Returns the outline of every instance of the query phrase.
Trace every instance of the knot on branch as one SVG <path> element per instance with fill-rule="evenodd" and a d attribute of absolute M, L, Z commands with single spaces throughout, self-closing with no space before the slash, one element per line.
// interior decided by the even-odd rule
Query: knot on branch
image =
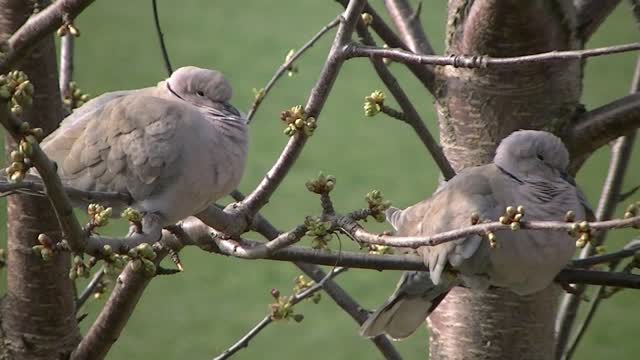
<path fill-rule="evenodd" d="M 452 54 L 450 57 L 452 60 L 451 66 L 458 68 L 486 68 L 488 63 L 485 55 L 472 55 L 474 56 L 458 55 Z"/>
<path fill-rule="evenodd" d="M 283 111 L 281 114 L 281 119 L 286 125 L 284 132 L 284 134 L 291 137 L 301 132 L 302 133 L 307 136 L 312 136 L 317 127 L 317 124 L 315 118 L 307 115 L 302 105 L 297 105 L 288 110 Z"/>

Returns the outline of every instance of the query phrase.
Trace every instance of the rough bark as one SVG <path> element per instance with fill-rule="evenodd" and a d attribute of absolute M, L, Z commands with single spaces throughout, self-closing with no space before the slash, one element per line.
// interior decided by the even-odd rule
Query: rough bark
<path fill-rule="evenodd" d="M 441 143 L 448 158 L 456 169 L 487 163 L 491 160 L 498 142 L 512 131 L 523 128 L 548 130 L 559 133 L 570 120 L 578 107 L 581 90 L 581 66 L 579 62 L 524 65 L 517 70 L 441 68 L 438 74 L 437 108 L 440 122 Z M 553 359 L 553 323 L 557 301 L 557 292 L 550 288 L 531 296 L 521 298 L 507 291 L 493 291 L 483 294 L 473 293 L 464 289 L 454 289 L 429 319 L 430 331 L 430 359 L 458 359 L 471 358 L 494 359 Z M 579 49 L 575 35 L 576 23 L 574 9 L 570 1 L 550 0 L 521 1 L 517 0 L 488 0 L 484 1 L 450 0 L 447 30 L 447 53 L 503 57 L 524 55 L 556 50 Z"/>
<path fill-rule="evenodd" d="M 8 200 L 8 236 L 7 293 L 2 303 L 2 328 L 4 335 L 2 346 L 10 359 L 55 359 L 66 358 L 80 339 L 79 331 L 76 322 L 72 282 L 68 278 L 69 254 L 55 255 L 52 261 L 46 263 L 32 253 L 31 247 L 36 244 L 38 233 L 46 233 L 54 239 L 60 239 L 59 226 L 47 199 L 16 195 Z M 34 105 L 24 112 L 23 119 L 35 127 L 42 127 L 47 134 L 54 129 L 63 116 L 58 85 L 54 40 L 52 36 L 48 36 L 35 45 L 31 53 L 17 67 L 26 72 L 35 89 Z M 33 12 L 33 2 L 13 0 L 1 0 L 0 5 L 0 33 L 4 37 L 14 32 Z M 6 139 L 6 148 L 10 149 L 14 145 L 10 139 Z"/>

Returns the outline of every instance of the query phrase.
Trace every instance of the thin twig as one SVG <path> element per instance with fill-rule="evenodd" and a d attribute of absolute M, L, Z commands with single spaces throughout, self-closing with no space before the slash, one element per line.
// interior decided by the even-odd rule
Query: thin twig
<path fill-rule="evenodd" d="M 104 265 L 96 272 L 91 280 L 80 295 L 76 300 L 76 314 L 78 311 L 90 297 L 95 291 L 98 286 L 101 282 L 104 275 Z"/>
<path fill-rule="evenodd" d="M 640 252 L 640 239 L 632 241 L 628 244 L 621 250 L 616 251 L 609 253 L 598 255 L 583 257 L 573 260 L 571 266 L 577 268 L 589 268 L 596 265 L 603 264 L 608 264 L 622 260 L 622 259 L 634 256 L 636 253 Z"/>
<path fill-rule="evenodd" d="M 422 55 L 398 49 L 370 47 L 355 44 L 351 43 L 344 50 L 344 54 L 347 58 L 364 57 L 371 57 L 388 58 L 392 60 L 404 63 L 427 64 L 445 66 L 451 66 L 465 68 L 487 68 L 522 65 L 524 64 L 545 63 L 556 61 L 570 61 L 583 60 L 587 58 L 634 51 L 640 50 L 640 43 L 634 43 L 598 48 L 580 50 L 554 51 L 530 55 L 500 58 L 476 55 L 471 56 L 467 55 L 452 55 L 448 56 L 426 55 Z"/>
<path fill-rule="evenodd" d="M 402 109 L 405 120 L 414 130 L 423 144 L 425 146 L 446 180 L 451 179 L 455 174 L 454 170 L 444 154 L 442 149 L 433 137 L 424 122 L 408 97 L 396 79 L 381 59 L 374 58 L 370 58 L 376 72 Z M 364 25 L 361 22 L 358 27 L 358 33 L 365 45 L 374 46 L 375 43 L 373 38 Z"/>
<path fill-rule="evenodd" d="M 213 359 L 216 360 L 221 360 L 228 359 L 241 349 L 248 347 L 250 341 L 269 325 L 275 321 L 269 313 L 257 324 L 235 343 L 218 356 Z M 320 282 L 316 283 L 308 288 L 297 293 L 292 296 L 290 303 L 293 306 L 310 297 L 317 292 L 323 289 L 324 284 L 329 280 L 337 276 L 348 269 L 344 268 L 335 268 L 324 277 Z"/>
<path fill-rule="evenodd" d="M 64 190 L 72 201 L 91 203 L 110 204 L 117 205 L 131 205 L 133 200 L 129 194 L 125 193 L 94 191 L 87 191 L 68 186 L 63 186 Z M 3 197 L 12 195 L 25 194 L 37 196 L 47 196 L 44 185 L 41 181 L 23 181 L 19 183 L 11 183 L 0 180 L 0 197 Z"/>
<path fill-rule="evenodd" d="M 248 113 L 247 118 L 249 123 L 252 121 L 253 117 L 266 96 L 267 96 L 276 83 L 287 71 L 298 58 L 299 58 L 319 40 L 323 36 L 330 30 L 339 24 L 340 20 L 340 16 L 327 24 L 305 44 L 291 56 L 278 68 L 273 76 L 269 81 L 264 88 L 260 89 Z"/>
<path fill-rule="evenodd" d="M 0 74 L 5 73 L 14 66 L 17 61 L 29 51 L 31 45 L 42 39 L 53 32 L 63 24 L 63 17 L 67 16 L 70 20 L 79 15 L 85 8 L 91 4 L 94 0 L 58 0 L 37 14 L 29 18 L 8 40 L 9 49 L 0 58 Z"/>
<path fill-rule="evenodd" d="M 405 50 L 410 50 L 409 48 L 386 23 L 383 17 L 380 16 L 370 4 L 366 4 L 363 11 L 371 15 L 373 20 L 370 26 L 379 37 L 391 48 L 399 48 Z M 432 95 L 435 95 L 436 88 L 435 79 L 435 74 L 433 66 L 409 63 L 404 64 L 423 85 Z M 335 0 L 346 8 L 348 1 L 346 0 Z"/>
<path fill-rule="evenodd" d="M 489 232 L 512 231 L 510 225 L 506 225 L 499 222 L 489 222 L 440 233 L 430 236 L 400 236 L 378 235 L 370 233 L 358 226 L 344 228 L 355 238 L 362 243 L 382 245 L 394 247 L 416 248 L 422 246 L 434 246 L 472 235 L 484 235 Z M 571 231 L 573 224 L 560 221 L 521 221 L 520 226 L 521 230 L 540 230 Z M 640 215 L 629 218 L 587 223 L 590 229 L 597 230 L 604 230 L 633 227 L 640 225 Z"/>
<path fill-rule="evenodd" d="M 324 290 L 335 303 L 359 325 L 362 325 L 368 317 L 369 313 L 357 302 L 339 285 L 331 279 L 327 279 L 325 283 Z M 386 360 L 399 360 L 402 358 L 389 339 L 382 335 L 370 339 Z M 282 233 L 277 229 L 265 218 L 258 213 L 255 218 L 254 223 L 254 230 L 259 233 L 268 240 L 273 240 Z M 293 264 L 310 278 L 317 282 L 321 281 L 325 278 L 326 274 L 320 267 L 316 265 L 298 261 L 294 261 Z M 244 195 L 235 189 L 231 194 L 235 201 L 240 201 L 244 200 Z"/>
<path fill-rule="evenodd" d="M 607 220 L 612 217 L 619 202 L 620 196 L 625 175 L 628 168 L 635 140 L 636 131 L 635 130 L 615 141 L 611 150 L 611 158 L 607 176 L 602 191 L 596 214 L 597 220 Z M 597 295 L 592 302 L 587 315 L 580 326 L 578 332 L 571 345 L 567 345 L 581 302 L 579 297 L 571 294 L 565 294 L 560 306 L 556 323 L 557 334 L 556 357 L 560 359 L 564 358 L 569 359 L 573 353 L 582 336 L 580 335 L 588 326 L 597 308 L 604 288 L 602 287 L 596 290 Z M 596 247 L 602 245 L 606 238 L 607 232 L 601 230 L 595 237 L 593 244 L 589 243 L 580 253 L 580 259 L 591 257 L 595 252 Z M 633 95 L 640 90 L 640 56 L 636 64 L 635 72 L 630 91 Z M 579 286 L 576 290 L 580 293 L 585 291 L 584 286 Z"/>
<path fill-rule="evenodd" d="M 158 38 L 161 50 L 163 62 L 164 62 L 165 68 L 169 77 L 173 73 L 173 69 L 171 65 L 170 60 L 167 49 L 165 44 L 164 37 L 161 27 L 157 7 L 157 0 L 152 0 L 152 5 L 153 13 L 155 28 Z"/>
<path fill-rule="evenodd" d="M 366 1 L 362 0 L 351 0 L 344 14 L 320 76 L 310 93 L 305 109 L 306 114 L 317 119 L 329 95 L 342 66 L 344 59 L 341 55 L 343 47 L 351 41 L 351 37 Z M 253 192 L 248 195 L 243 204 L 250 214 L 255 214 L 265 205 L 284 179 L 300 154 L 307 140 L 307 136 L 300 132 L 292 137 L 276 162 Z"/>

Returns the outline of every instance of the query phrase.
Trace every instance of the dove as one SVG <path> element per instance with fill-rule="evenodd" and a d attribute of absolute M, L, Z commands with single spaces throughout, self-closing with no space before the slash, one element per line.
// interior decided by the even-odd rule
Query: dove
<path fill-rule="evenodd" d="M 502 139 L 492 163 L 465 169 L 444 184 L 429 198 L 403 210 L 393 208 L 387 209 L 386 218 L 400 236 L 427 236 L 469 226 L 472 212 L 478 214 L 481 220 L 495 220 L 505 214 L 506 207 L 522 205 L 528 220 L 562 220 L 569 209 L 574 211 L 577 219 L 584 219 L 591 211 L 574 181 L 566 172 L 569 162 L 568 151 L 560 139 L 546 131 L 519 130 Z M 444 298 L 450 289 L 459 284 L 475 291 L 484 291 L 490 286 L 506 288 L 519 295 L 531 294 L 546 288 L 575 253 L 575 239 L 565 232 L 546 230 L 522 230 L 510 232 L 505 231 L 497 233 L 497 246 L 493 249 L 483 236 L 475 235 L 430 247 L 426 246 L 416 249 L 430 271 L 404 273 L 391 297 L 365 321 L 360 330 L 361 336 L 370 337 L 385 334 L 395 340 L 401 340 L 411 335 Z"/>
<path fill-rule="evenodd" d="M 130 236 L 147 236 L 142 241 L 157 241 L 161 236 L 162 228 L 192 215 L 196 215 L 220 198 L 230 193 L 240 182 L 244 170 L 248 148 L 248 128 L 246 118 L 229 103 L 232 95 L 231 86 L 220 72 L 191 66 L 176 69 L 167 80 L 159 82 L 155 87 L 106 93 L 88 102 L 62 121 L 59 127 L 42 141 L 41 148 L 57 166 L 57 171 L 64 185 L 87 191 L 119 192 L 129 194 L 132 200 L 131 207 L 142 214 L 142 234 L 131 231 Z"/>

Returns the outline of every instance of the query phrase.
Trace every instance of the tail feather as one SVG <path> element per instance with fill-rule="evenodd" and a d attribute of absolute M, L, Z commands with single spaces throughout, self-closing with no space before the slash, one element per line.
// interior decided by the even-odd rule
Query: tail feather
<path fill-rule="evenodd" d="M 360 330 L 360 334 L 365 337 L 373 337 L 385 333 L 394 340 L 402 340 L 414 333 L 445 297 L 448 292 L 456 283 L 449 281 L 444 281 L 437 285 L 432 284 L 427 272 L 408 272 L 403 276 L 397 289 L 390 299 L 368 318 L 363 324 Z"/>

